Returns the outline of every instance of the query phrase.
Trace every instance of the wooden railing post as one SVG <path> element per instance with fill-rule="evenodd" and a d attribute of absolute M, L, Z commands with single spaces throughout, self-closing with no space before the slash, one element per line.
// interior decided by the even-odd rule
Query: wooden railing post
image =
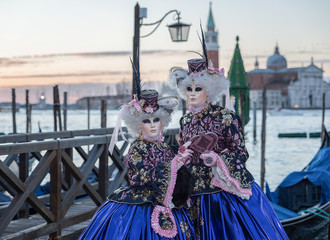
<path fill-rule="evenodd" d="M 108 196 L 109 180 L 108 161 L 108 144 L 105 144 L 104 146 L 104 150 L 102 153 L 102 154 L 99 159 L 99 175 L 98 179 L 99 183 L 99 193 L 101 197 L 105 200 Z"/>
<path fill-rule="evenodd" d="M 67 92 L 64 92 L 64 96 L 63 107 L 63 115 L 64 127 L 64 131 L 68 130 L 67 129 L 67 107 L 68 109 L 67 102 Z"/>
<path fill-rule="evenodd" d="M 19 177 L 22 182 L 25 182 L 28 177 L 29 173 L 29 153 L 21 153 L 19 156 Z M 28 208 L 28 204 L 26 203 L 25 202 L 23 210 L 18 213 L 20 214 L 18 214 L 20 218 L 27 218 L 29 213 Z"/>
<path fill-rule="evenodd" d="M 107 101 L 103 99 L 101 101 L 101 128 L 106 128 L 107 122 Z"/>
<path fill-rule="evenodd" d="M 14 87 L 12 90 L 12 115 L 13 129 L 13 133 L 16 134 L 17 132 L 16 117 L 16 93 Z"/>
<path fill-rule="evenodd" d="M 67 167 L 63 166 L 64 170 L 64 180 L 66 184 L 67 189 L 69 189 L 73 182 L 73 178 L 72 174 L 71 174 L 69 169 Z M 72 160 L 73 158 L 73 149 L 71 148 L 69 148 L 64 150 L 68 155 Z"/>
<path fill-rule="evenodd" d="M 56 240 L 61 238 L 61 220 L 62 216 L 61 205 L 61 185 L 62 187 L 61 178 L 61 150 L 59 149 L 58 148 L 56 156 L 52 161 L 50 165 L 50 208 L 53 213 L 55 217 L 55 221 L 57 224 L 57 231 L 50 234 L 49 235 L 49 239 L 52 240 Z"/>

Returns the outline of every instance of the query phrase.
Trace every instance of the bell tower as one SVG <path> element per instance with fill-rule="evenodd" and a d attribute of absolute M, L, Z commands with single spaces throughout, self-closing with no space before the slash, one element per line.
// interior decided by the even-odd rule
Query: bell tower
<path fill-rule="evenodd" d="M 215 68 L 219 68 L 219 52 L 218 37 L 218 33 L 219 32 L 215 31 L 215 26 L 212 11 L 212 2 L 210 2 L 210 6 L 208 19 L 207 26 L 207 30 L 205 33 L 206 39 L 206 43 L 208 58 L 212 61 L 213 65 Z"/>

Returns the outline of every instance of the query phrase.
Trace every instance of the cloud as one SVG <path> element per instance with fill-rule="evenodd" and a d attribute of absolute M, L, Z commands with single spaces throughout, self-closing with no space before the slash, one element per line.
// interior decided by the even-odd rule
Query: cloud
<path fill-rule="evenodd" d="M 70 57 L 71 56 L 90 57 L 95 57 L 114 56 L 119 56 L 132 55 L 132 51 L 101 51 L 99 52 L 92 52 L 72 53 L 65 53 L 45 54 L 39 55 L 19 56 L 14 57 L 11 59 L 33 59 L 44 58 L 61 57 L 66 56 Z M 173 50 L 148 50 L 140 52 L 143 54 L 153 54 L 158 53 L 175 52 L 179 52 L 181 51 Z M 0 61 L 3 60 L 0 57 Z M 7 57 L 5 60 L 9 60 Z"/>
<path fill-rule="evenodd" d="M 5 58 L 0 58 L 0 66 L 7 67 L 21 65 L 28 63 L 26 61 L 18 60 L 13 60 Z"/>
<path fill-rule="evenodd" d="M 94 72 L 76 73 L 56 74 L 44 74 L 32 75 L 12 76 L 0 76 L 0 79 L 7 79 L 26 78 L 51 78 L 70 77 L 75 77 L 94 76 L 105 76 L 118 75 L 131 74 L 131 72 L 127 71 L 104 71 L 100 72 Z"/>

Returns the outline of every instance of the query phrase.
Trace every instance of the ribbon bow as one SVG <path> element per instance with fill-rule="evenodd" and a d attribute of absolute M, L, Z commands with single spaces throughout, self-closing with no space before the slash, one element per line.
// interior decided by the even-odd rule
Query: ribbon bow
<path fill-rule="evenodd" d="M 216 72 L 224 74 L 224 68 L 219 69 L 221 70 L 212 67 L 208 67 L 208 70 L 212 72 Z"/>
<path fill-rule="evenodd" d="M 134 106 L 139 113 L 140 111 L 141 113 L 142 109 L 138 101 L 134 98 L 130 103 L 129 101 L 129 104 Z"/>

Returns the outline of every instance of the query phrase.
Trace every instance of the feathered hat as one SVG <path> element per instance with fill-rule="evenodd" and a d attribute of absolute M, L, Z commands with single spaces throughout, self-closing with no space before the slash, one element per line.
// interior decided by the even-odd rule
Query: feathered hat
<path fill-rule="evenodd" d="M 132 101 L 122 106 L 119 113 L 117 117 L 116 125 L 113 132 L 109 148 L 111 155 L 115 144 L 118 140 L 118 134 L 120 130 L 123 140 L 128 141 L 125 137 L 122 132 L 121 125 L 123 119 L 131 136 L 137 137 L 141 131 L 140 125 L 144 119 L 152 117 L 159 118 L 162 124 L 163 129 L 166 128 L 171 120 L 171 116 L 172 114 L 179 104 L 178 98 L 174 96 L 163 97 L 159 97 L 157 90 L 149 89 L 141 90 L 142 88 L 140 76 L 133 63 L 132 64 L 134 74 L 134 78 L 136 90 L 136 94 Z"/>
<path fill-rule="evenodd" d="M 229 92 L 229 88 L 230 84 L 228 79 L 224 75 L 224 69 L 218 69 L 214 68 L 211 61 L 209 61 L 207 54 L 207 50 L 203 30 L 201 25 L 201 31 L 202 39 L 200 39 L 202 45 L 203 51 L 203 55 L 198 53 L 202 58 L 192 59 L 187 60 L 188 70 L 181 67 L 176 66 L 171 68 L 169 74 L 169 84 L 171 87 L 176 89 L 178 93 L 181 98 L 186 100 L 186 89 L 188 85 L 194 84 L 203 86 L 205 88 L 208 95 L 208 102 L 215 104 L 220 101 L 223 95 L 226 94 L 226 107 L 232 109 Z"/>

